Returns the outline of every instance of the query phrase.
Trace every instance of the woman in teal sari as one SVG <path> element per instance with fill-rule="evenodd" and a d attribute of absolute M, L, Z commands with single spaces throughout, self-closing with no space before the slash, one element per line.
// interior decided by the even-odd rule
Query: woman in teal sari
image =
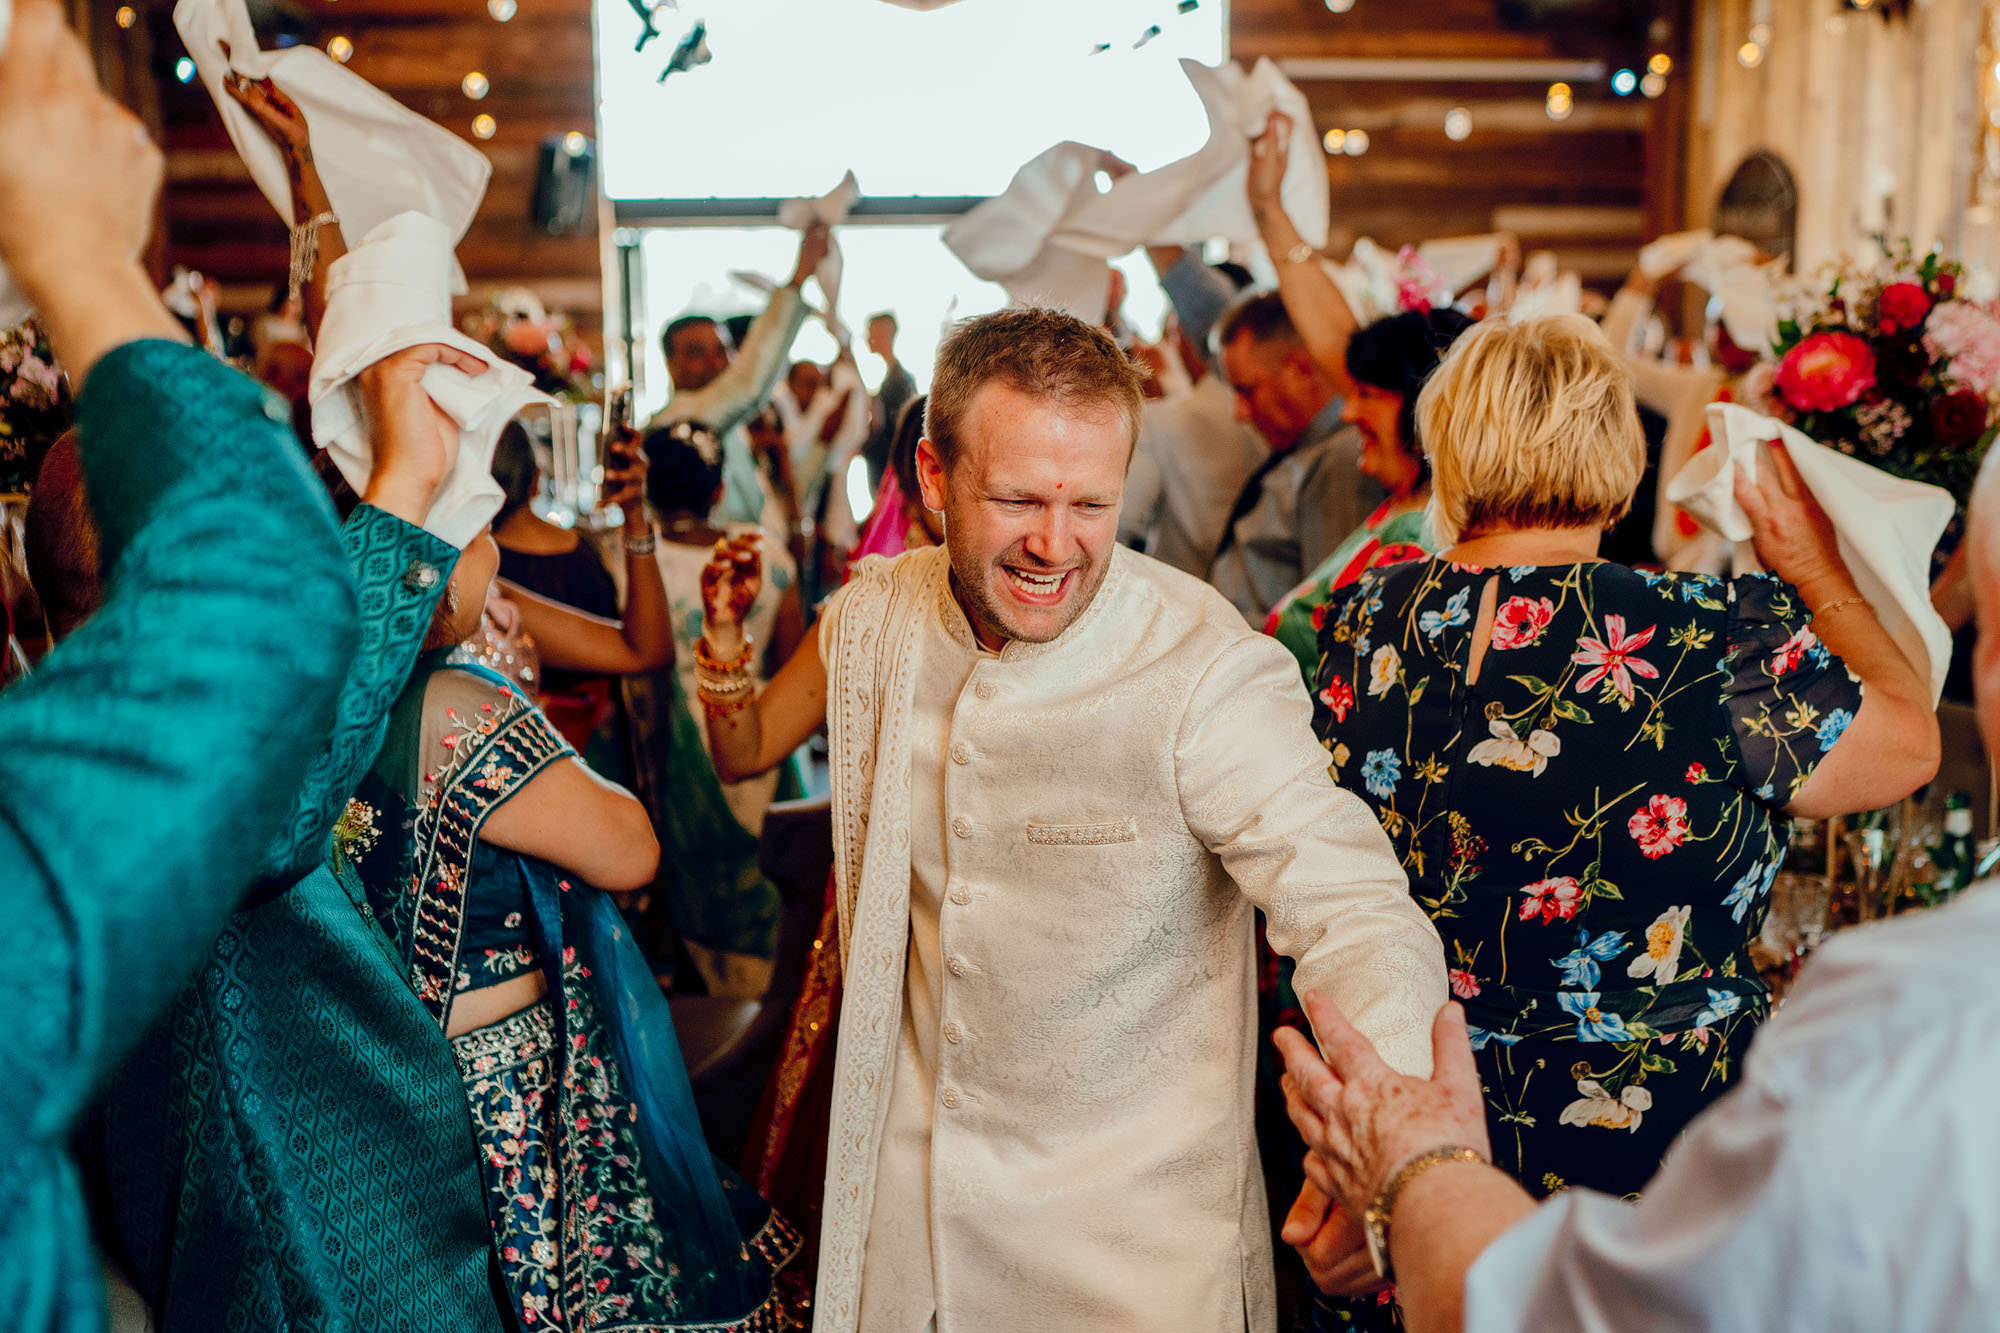
<path fill-rule="evenodd" d="M 783 1327 L 772 1276 L 796 1249 L 794 1236 L 757 1195 L 715 1163 L 703 1139 L 664 999 L 607 892 L 636 891 L 651 882 L 659 854 L 647 814 L 635 797 L 594 775 L 538 709 L 503 677 L 453 655 L 476 627 L 498 554 L 484 534 L 463 555 L 409 684 L 391 712 L 386 741 L 357 796 L 376 812 L 377 842 L 357 852 L 356 864 L 370 907 L 389 935 L 419 999 L 452 1044 L 480 1151 L 493 1239 L 514 1316 L 525 1329 L 762 1330 Z"/>

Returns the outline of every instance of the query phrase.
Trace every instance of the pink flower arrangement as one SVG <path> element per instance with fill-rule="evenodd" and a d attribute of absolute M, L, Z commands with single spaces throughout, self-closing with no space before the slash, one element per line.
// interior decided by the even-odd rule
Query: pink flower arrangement
<path fill-rule="evenodd" d="M 1768 404 L 1748 387 L 1737 399 L 1786 420 L 1811 438 L 1889 473 L 1941 487 L 1963 504 L 2000 415 L 2000 309 L 1966 301 L 1960 267 L 1934 252 L 1918 252 L 1908 241 L 1885 246 L 1874 264 L 1830 274 L 1827 286 L 1780 322 Z"/>
<path fill-rule="evenodd" d="M 1933 357 L 1949 360 L 1952 379 L 1978 393 L 1986 396 L 2000 390 L 2000 321 L 1988 309 L 1963 301 L 1952 300 L 1940 303 L 1933 311 L 1925 327 L 1924 344 Z"/>
<path fill-rule="evenodd" d="M 1828 412 L 1852 406 L 1876 385 L 1876 360 L 1874 350 L 1864 339 L 1849 333 L 1821 332 L 1806 337 L 1783 356 L 1776 373 L 1776 386 L 1781 399 L 1792 408 L 1806 412 Z"/>
<path fill-rule="evenodd" d="M 1685 819 L 1688 804 L 1681 798 L 1655 794 L 1650 798 L 1646 806 L 1635 812 L 1628 821 L 1628 831 L 1646 858 L 1655 860 L 1665 857 L 1679 846 L 1690 831 Z"/>
<path fill-rule="evenodd" d="M 1492 633 L 1492 647 L 1498 650 L 1518 649 L 1533 645 L 1553 619 L 1555 607 L 1547 597 L 1533 599 L 1517 596 L 1508 599 L 1497 611 Z"/>

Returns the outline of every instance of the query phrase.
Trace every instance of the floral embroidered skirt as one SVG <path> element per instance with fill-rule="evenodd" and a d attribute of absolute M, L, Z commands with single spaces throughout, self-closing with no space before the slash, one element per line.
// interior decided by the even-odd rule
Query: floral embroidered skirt
<path fill-rule="evenodd" d="M 1763 1011 L 1762 1004 L 1709 1026 L 1668 1034 L 1643 1044 L 1524 1038 L 1514 1043 L 1490 1039 L 1473 1053 L 1486 1096 L 1489 1135 L 1495 1163 L 1539 1199 L 1574 1185 L 1621 1197 L 1637 1197 L 1682 1129 L 1733 1084 Z M 1383 1294 L 1343 1300 L 1316 1295 L 1302 1328 L 1390 1330 L 1403 1328 L 1397 1307 Z"/>
<path fill-rule="evenodd" d="M 553 1009 L 546 999 L 512 1016 L 453 1039 L 481 1157 L 496 1251 L 518 1323 L 531 1333 L 633 1333 L 693 1329 L 732 1333 L 777 1333 L 791 1326 L 775 1297 L 747 1314 L 716 1323 L 705 1311 L 691 1310 L 673 1239 L 658 1224 L 634 1124 L 635 1109 L 590 1001 L 576 987 L 567 1117 L 561 1133 L 565 1098 L 557 1084 L 557 1040 Z M 794 1253 L 798 1239 L 776 1215 L 747 1249 L 745 1258 L 774 1270 Z M 575 1235 L 565 1244 L 559 1206 L 559 1181 L 574 1202 Z"/>

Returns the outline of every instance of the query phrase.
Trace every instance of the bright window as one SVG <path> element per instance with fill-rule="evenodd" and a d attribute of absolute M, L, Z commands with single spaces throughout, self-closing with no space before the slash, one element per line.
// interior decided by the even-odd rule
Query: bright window
<path fill-rule="evenodd" d="M 675 46 L 700 12 L 691 6 L 658 10 L 659 37 L 635 54 L 640 22 L 627 0 L 597 0 L 602 174 L 612 200 L 759 199 L 824 193 L 851 166 L 865 195 L 946 197 L 996 194 L 1020 165 L 1064 138 L 1097 144 L 1149 170 L 1197 149 L 1207 136 L 1203 112 L 1176 64 L 1180 56 L 1215 65 L 1224 57 L 1225 0 L 1201 0 L 1182 13 L 1183 0 L 962 0 L 941 10 L 920 13 L 875 0 L 729 0 L 706 14 L 712 63 L 659 80 Z M 1160 34 L 1137 45 L 1153 26 Z"/>

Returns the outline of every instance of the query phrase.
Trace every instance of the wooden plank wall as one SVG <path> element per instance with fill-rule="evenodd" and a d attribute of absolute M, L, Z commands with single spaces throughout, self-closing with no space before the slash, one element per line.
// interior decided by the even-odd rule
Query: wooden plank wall
<path fill-rule="evenodd" d="M 1317 130 L 1364 128 L 1370 140 L 1366 154 L 1331 162 L 1336 224 L 1390 246 L 1442 235 L 1513 229 L 1528 249 L 1553 248 L 1565 265 L 1600 283 L 1615 281 L 1629 267 L 1636 245 L 1681 223 L 1685 111 L 1685 4 L 1597 5 L 1518 25 L 1505 23 L 1494 0 L 1356 0 L 1348 13 L 1332 13 L 1322 0 L 1231 0 L 1232 54 L 1245 62 L 1267 55 L 1298 71 L 1302 61 L 1381 61 L 1362 78 L 1308 79 L 1294 73 L 1313 106 Z M 1433 80 L 1411 76 L 1433 61 L 1601 62 L 1605 73 L 1626 66 L 1641 73 L 1656 50 L 1677 62 L 1661 98 L 1616 97 L 1603 80 L 1571 79 L 1575 110 L 1561 123 L 1546 112 L 1547 78 Z M 1444 132 L 1444 115 L 1457 106 L 1471 112 L 1471 137 L 1455 143 Z"/>
<path fill-rule="evenodd" d="M 1704 222 L 1739 161 L 1755 148 L 1775 152 L 1791 168 L 1798 190 L 1798 262 L 1801 273 L 1845 256 L 1866 258 L 1878 233 L 1903 237 L 1991 267 L 2000 267 L 2000 214 L 1990 181 L 1978 180 L 1989 109 L 2000 110 L 1992 69 L 1996 45 L 1986 26 L 1995 19 L 1984 0 L 1930 0 L 1894 17 L 1850 10 L 1837 0 L 1699 0 L 1696 23 L 1690 213 Z M 1737 52 L 1761 17 L 1772 29 L 1769 44 L 1754 66 L 1746 66 Z"/>

